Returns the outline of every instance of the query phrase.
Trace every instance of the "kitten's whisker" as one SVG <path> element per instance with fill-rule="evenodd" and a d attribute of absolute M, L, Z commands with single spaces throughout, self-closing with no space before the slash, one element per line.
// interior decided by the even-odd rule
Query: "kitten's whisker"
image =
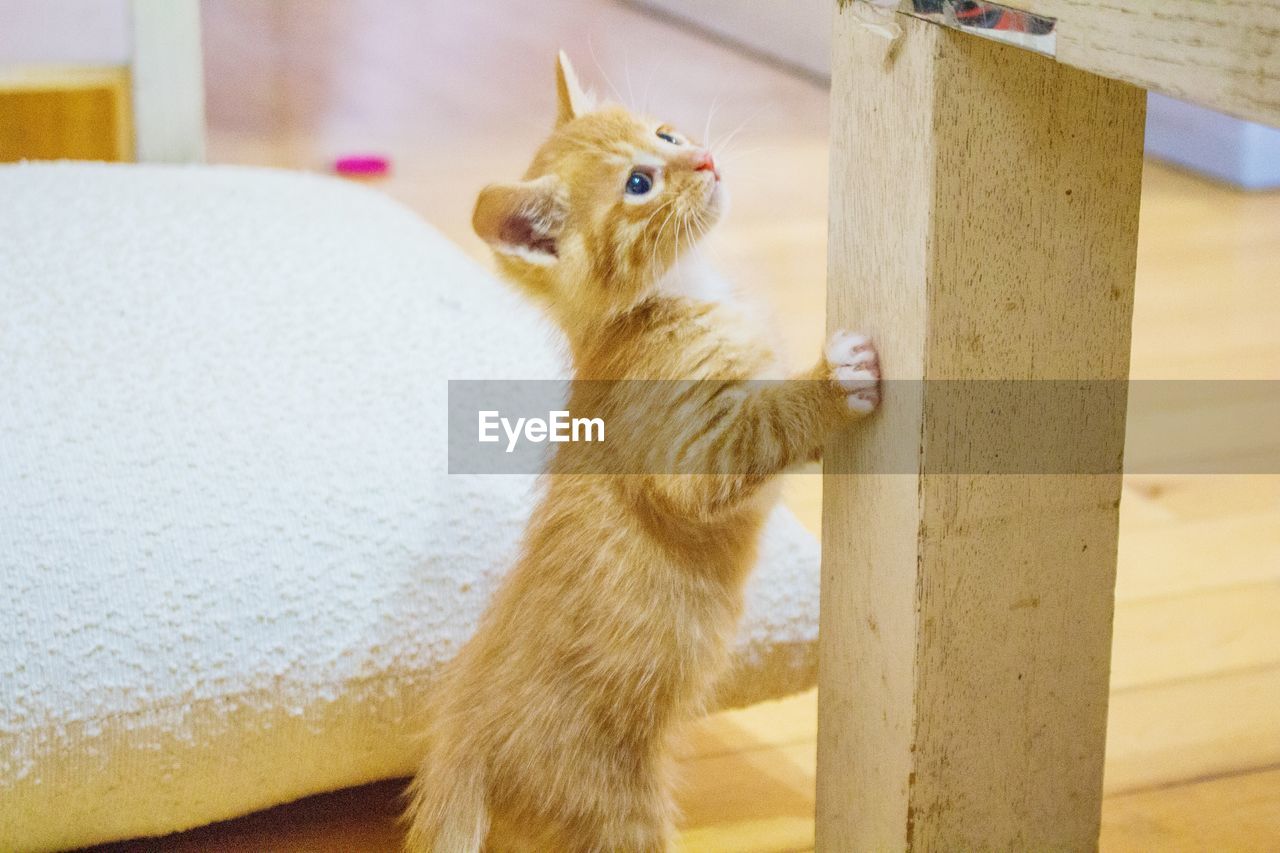
<path fill-rule="evenodd" d="M 643 94 L 642 96 L 643 100 L 641 112 L 647 114 L 651 105 L 650 97 L 654 80 L 659 66 L 656 64 L 652 64 L 650 70 Z M 669 57 L 669 53 L 663 59 L 663 63 Z"/>
<path fill-rule="evenodd" d="M 626 101 L 609 76 L 600 62 L 594 50 L 593 39 L 589 34 L 588 39 L 588 46 L 590 54 L 594 63 L 609 87 L 613 92 L 619 103 L 626 104 Z"/>
<path fill-rule="evenodd" d="M 677 211 L 674 198 L 668 204 L 672 209 L 659 227 L 654 239 L 652 250 L 652 262 L 655 268 L 657 267 L 659 260 L 657 253 L 661 243 L 662 234 L 664 233 L 665 228 Z"/>
<path fill-rule="evenodd" d="M 708 214 L 703 210 L 694 210 L 694 218 L 699 232 L 703 237 L 698 247 L 700 252 L 704 247 L 709 254 L 717 254 L 709 241 L 709 237 L 711 228 L 714 223 Z"/>
<path fill-rule="evenodd" d="M 656 216 L 671 205 L 675 203 L 675 199 L 670 199 L 659 206 L 644 222 L 641 227 L 641 232 L 645 231 Z"/>
<path fill-rule="evenodd" d="M 717 158 L 745 152 L 752 153 L 762 150 L 771 143 L 764 141 L 757 141 L 753 144 L 743 147 L 744 140 L 740 138 L 732 141 L 715 152 Z"/>
<path fill-rule="evenodd" d="M 681 232 L 680 225 L 682 218 L 678 216 L 673 223 L 674 255 L 675 276 L 677 281 L 683 284 L 684 280 L 684 274 L 682 260 L 682 256 L 679 247 Z"/>
<path fill-rule="evenodd" d="M 680 248 L 680 239 L 682 235 L 681 225 L 685 215 L 682 211 L 676 218 L 673 223 L 674 240 L 676 273 L 678 280 L 683 284 L 684 278 L 683 253 Z"/>
<path fill-rule="evenodd" d="M 763 151 L 767 150 L 767 146 L 763 145 L 758 145 L 747 148 L 735 148 L 728 151 L 715 152 L 716 161 L 727 164 L 740 163 L 747 157 L 758 154 Z"/>
<path fill-rule="evenodd" d="M 718 108 L 719 95 L 713 101 L 706 121 L 702 138 L 704 144 L 709 148 L 711 147 L 711 131 L 712 121 Z"/>
<path fill-rule="evenodd" d="M 653 220 L 654 217 L 666 210 L 671 207 L 667 212 L 667 219 L 662 220 L 662 225 L 658 225 L 658 231 L 653 235 L 656 237 L 660 234 L 662 234 L 662 230 L 668 219 L 671 219 L 672 214 L 675 214 L 676 198 L 666 202 L 656 210 L 653 211 L 653 216 L 649 216 L 649 220 Z"/>
<path fill-rule="evenodd" d="M 714 156 L 716 160 L 724 165 L 724 172 L 734 171 L 737 167 L 744 163 L 749 163 L 761 155 L 776 150 L 774 146 L 764 143 L 744 146 L 740 144 L 727 147 L 723 150 L 715 151 Z M 755 175 L 757 170 L 749 168 L 743 170 L 742 174 Z M 743 175 L 735 174 L 735 182 Z M 770 162 L 766 156 L 766 162 Z"/>
<path fill-rule="evenodd" d="M 673 208 L 673 210 L 668 212 L 668 216 L 658 228 L 653 237 L 651 243 L 651 247 L 650 268 L 655 270 L 658 263 L 657 251 L 661 241 L 661 236 L 667 221 L 674 212 L 675 199 L 672 199 L 657 210 L 654 213 L 646 223 L 646 230 L 648 223 L 666 208 Z"/>
<path fill-rule="evenodd" d="M 746 127 L 745 123 L 734 130 L 726 137 L 717 143 L 714 152 L 716 156 L 720 156 L 729 150 L 731 145 L 740 132 Z"/>
<path fill-rule="evenodd" d="M 696 256 L 697 245 L 691 225 L 691 213 L 687 211 L 682 219 L 681 228 L 686 239 L 686 246 L 684 254 L 687 256 Z M 683 277 L 683 265 L 680 272 Z"/>
<path fill-rule="evenodd" d="M 712 147 L 717 156 L 723 148 L 745 128 L 753 121 L 761 115 L 767 107 L 762 106 L 756 110 L 731 131 L 725 138 L 716 142 Z"/>
<path fill-rule="evenodd" d="M 634 111 L 638 111 L 636 105 L 630 72 L 630 67 L 629 54 L 624 54 L 624 73 L 625 79 L 628 89 L 628 106 Z"/>

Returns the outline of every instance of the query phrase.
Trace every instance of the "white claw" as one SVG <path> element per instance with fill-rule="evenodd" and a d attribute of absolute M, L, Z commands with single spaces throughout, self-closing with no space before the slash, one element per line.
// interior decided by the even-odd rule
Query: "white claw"
<path fill-rule="evenodd" d="M 853 355 L 859 353 L 868 353 L 873 360 L 875 356 L 874 350 L 870 348 L 870 339 L 866 336 L 859 333 L 847 331 L 840 331 L 833 334 L 826 349 L 826 359 L 833 364 L 850 364 L 849 358 Z"/>
<path fill-rule="evenodd" d="M 826 358 L 831 370 L 832 380 L 841 391 L 846 392 L 846 407 L 853 413 L 864 415 L 874 411 L 880 402 L 879 387 L 880 376 L 877 354 L 868 337 L 855 332 L 841 331 L 832 335 L 826 348 Z"/>
<path fill-rule="evenodd" d="M 868 414 L 872 412 L 877 408 L 878 402 L 878 398 L 872 399 L 857 395 L 852 395 L 846 398 L 846 405 L 850 411 L 861 414 Z"/>
<path fill-rule="evenodd" d="M 835 376 L 837 383 L 844 391 L 856 391 L 878 387 L 879 378 L 876 372 L 856 366 L 847 366 L 836 369 Z"/>
<path fill-rule="evenodd" d="M 852 356 L 850 364 L 859 366 L 871 364 L 877 362 L 877 353 L 868 345 L 863 348 L 855 351 Z"/>

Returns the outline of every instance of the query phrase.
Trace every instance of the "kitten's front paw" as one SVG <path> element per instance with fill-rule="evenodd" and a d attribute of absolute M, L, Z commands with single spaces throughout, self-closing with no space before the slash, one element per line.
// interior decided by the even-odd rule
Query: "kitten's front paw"
<path fill-rule="evenodd" d="M 832 335 L 827 345 L 825 353 L 831 381 L 844 393 L 846 405 L 850 412 L 861 415 L 870 414 L 880 403 L 880 374 L 877 354 L 869 338 L 862 334 L 841 330 Z"/>

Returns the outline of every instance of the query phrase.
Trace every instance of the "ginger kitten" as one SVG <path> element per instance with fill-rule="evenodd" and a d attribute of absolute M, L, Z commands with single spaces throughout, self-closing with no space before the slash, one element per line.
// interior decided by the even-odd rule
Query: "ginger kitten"
<path fill-rule="evenodd" d="M 701 714 L 727 661 L 762 524 L 775 498 L 775 474 L 817 455 L 826 436 L 846 420 L 871 411 L 879 401 L 877 357 L 865 338 L 847 333 L 833 336 L 821 361 L 798 381 L 755 383 L 753 379 L 782 376 L 775 356 L 733 303 L 708 297 L 703 278 L 674 287 L 669 274 L 678 257 L 718 219 L 725 199 L 712 153 L 671 128 L 634 115 L 620 106 L 591 104 L 562 52 L 558 60 L 558 123 L 520 182 L 487 186 L 478 198 L 473 227 L 492 246 L 503 274 L 544 305 L 568 339 L 576 379 L 673 381 L 575 383 L 569 409 L 612 413 L 607 444 L 562 444 L 548 470 L 546 493 L 529 522 L 518 561 L 495 595 L 474 637 L 445 668 L 433 691 L 423 758 L 413 786 L 407 849 L 440 853 L 610 853 L 669 850 L 674 830 L 670 745 L 677 728 Z"/>

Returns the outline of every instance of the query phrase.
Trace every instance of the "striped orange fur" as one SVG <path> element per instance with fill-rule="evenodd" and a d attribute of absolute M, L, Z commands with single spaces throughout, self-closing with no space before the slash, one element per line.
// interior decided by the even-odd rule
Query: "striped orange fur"
<path fill-rule="evenodd" d="M 816 365 L 796 381 L 761 383 L 752 380 L 785 378 L 777 358 L 733 299 L 707 297 L 716 288 L 672 276 L 672 266 L 720 218 L 724 191 L 710 151 L 666 126 L 588 99 L 561 53 L 557 77 L 559 112 L 556 126 L 521 182 L 488 186 L 478 199 L 473 225 L 494 249 L 502 274 L 547 308 L 567 338 L 577 380 L 569 408 L 607 414 L 608 443 L 561 445 L 546 477 L 546 492 L 530 519 L 518 560 L 496 594 L 472 639 L 444 670 L 435 689 L 408 818 L 408 850 L 444 853 L 668 851 L 677 818 L 672 800 L 671 745 L 681 726 L 702 713 L 727 662 L 762 524 L 776 497 L 776 475 L 793 464 L 817 457 L 825 437 L 844 422 L 872 410 L 878 402 L 878 366 L 868 340 L 849 333 L 834 336 Z"/>

